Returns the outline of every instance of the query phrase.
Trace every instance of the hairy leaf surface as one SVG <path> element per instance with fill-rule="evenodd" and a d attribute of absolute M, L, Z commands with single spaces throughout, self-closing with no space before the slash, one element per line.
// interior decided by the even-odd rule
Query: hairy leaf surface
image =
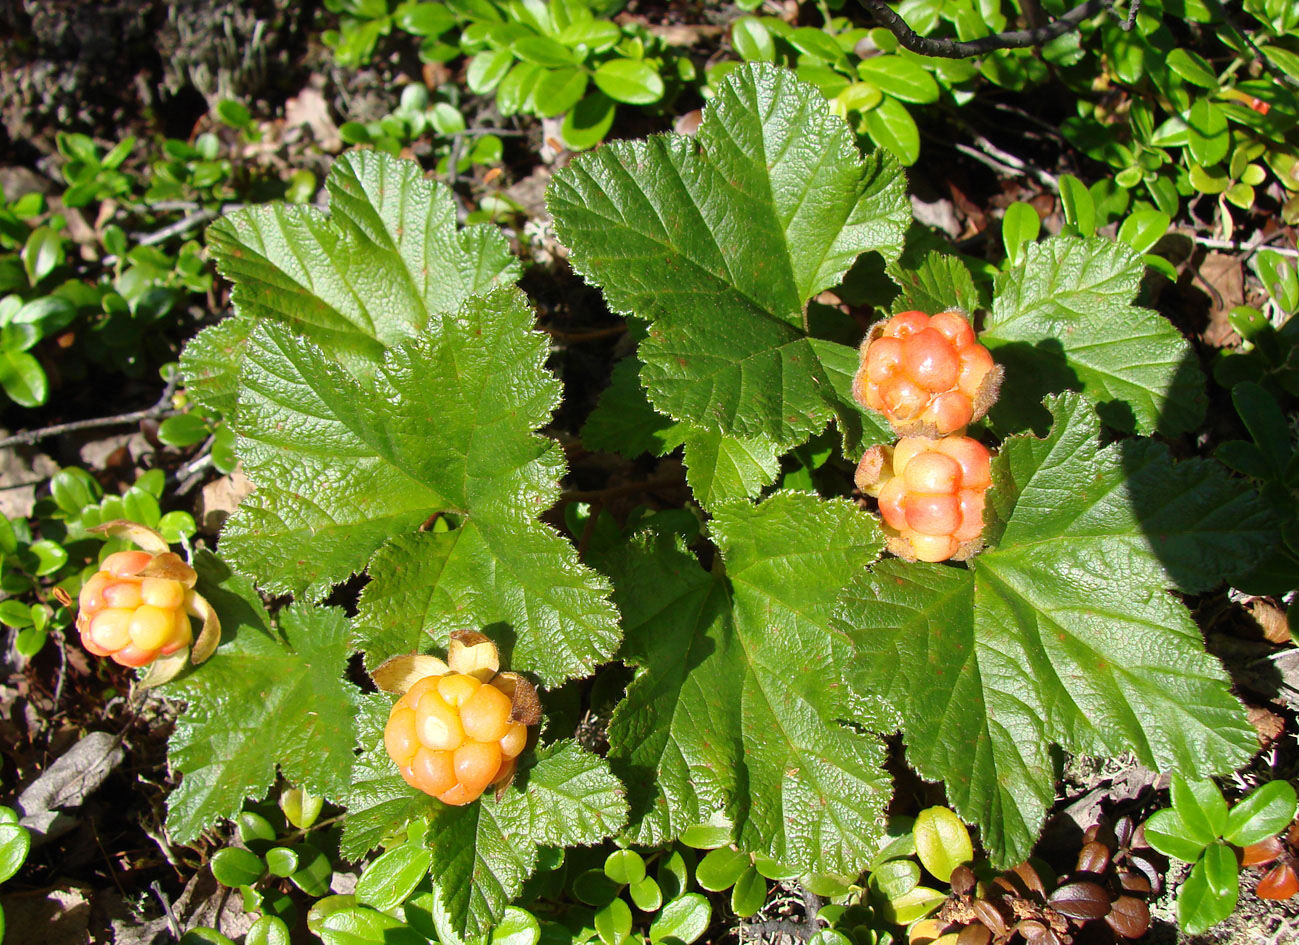
<path fill-rule="evenodd" d="M 454 198 L 445 186 L 424 179 L 420 165 L 373 150 L 354 150 L 337 158 L 324 184 L 330 199 L 328 215 L 314 207 L 269 203 L 229 213 L 210 227 L 206 236 L 220 273 L 234 284 L 232 299 L 238 319 L 278 322 L 309 338 L 360 378 L 372 373 L 387 347 L 421 333 L 436 314 L 455 311 L 468 297 L 517 280 L 520 269 L 497 227 L 486 225 L 457 228 Z"/>
<path fill-rule="evenodd" d="M 1165 447 L 1139 440 L 1100 447 L 1100 424 L 1089 401 L 1073 393 L 1047 401 L 1055 421 L 1048 438 L 1011 437 L 994 463 L 990 539 L 996 544 L 965 567 L 886 561 L 863 573 L 845 590 L 834 624 L 857 644 L 857 684 L 864 693 L 885 697 L 900 711 L 909 762 L 925 777 L 944 780 L 953 809 L 981 827 L 983 842 L 1002 866 L 1027 858 L 1055 795 L 1050 743 L 1091 755 L 1132 751 L 1146 766 L 1207 776 L 1231 770 L 1246 762 L 1256 748 L 1255 736 L 1220 664 L 1206 653 L 1200 631 L 1169 588 L 1205 589 L 1229 571 L 1230 561 L 1254 559 L 1271 540 L 1265 513 L 1246 487 L 1208 461 L 1171 462 Z"/>
<path fill-rule="evenodd" d="M 786 449 L 806 440 L 836 414 L 861 414 L 829 377 L 821 358 L 830 342 L 813 343 L 806 330 L 806 302 L 837 282 L 862 252 L 877 251 L 889 261 L 899 254 L 909 218 L 901 170 L 892 158 L 879 152 L 863 159 L 846 124 L 831 115 L 819 90 L 768 64 L 747 64 L 726 77 L 694 138 L 663 134 L 643 141 L 618 141 L 579 157 L 554 177 L 547 199 L 562 241 L 572 249 L 573 264 L 603 291 L 611 309 L 649 321 L 649 336 L 640 346 L 643 381 L 655 408 L 677 419 L 737 437 L 767 436 Z"/>
<path fill-rule="evenodd" d="M 241 506 L 223 532 L 223 553 L 273 591 L 318 598 L 337 582 L 364 569 L 385 541 L 413 533 L 435 515 L 450 514 L 456 523 L 445 573 L 423 621 L 407 627 L 398 652 L 408 652 L 426 629 L 441 634 L 454 627 L 500 625 L 494 635 L 514 638 L 515 669 L 537 672 L 548 684 L 585 673 L 615 650 L 619 636 L 606 582 L 578 562 L 573 548 L 535 518 L 556 500 L 565 462 L 555 443 L 532 432 L 548 420 L 560 394 L 558 382 L 544 367 L 546 339 L 531 329 L 532 312 L 516 290 L 500 290 L 468 300 L 455 315 L 434 315 L 421 335 L 391 347 L 370 381 L 355 379 L 315 344 L 283 326 L 264 324 L 248 340 L 237 416 L 238 450 L 257 489 Z M 413 578 L 400 568 L 375 567 L 366 593 L 380 599 L 403 595 Z M 385 648 L 390 632 L 372 639 L 366 628 L 385 625 L 385 615 L 365 614 L 358 622 L 359 642 L 374 663 L 395 652 Z"/>
<path fill-rule="evenodd" d="M 600 563 L 615 578 L 615 596 L 626 621 L 625 657 L 639 669 L 610 726 L 610 757 L 631 792 L 631 837 L 638 843 L 661 843 L 720 808 L 735 826 L 735 840 L 745 851 L 766 854 L 792 867 L 815 871 L 854 872 L 873 854 L 890 788 L 879 741 L 844 723 L 875 729 L 893 725 L 881 708 L 849 699 L 844 682 L 848 640 L 828 628 L 831 609 L 842 577 L 864 567 L 878 556 L 883 543 L 875 520 L 846 501 L 780 491 L 756 507 L 744 501 L 718 504 L 712 526 L 725 566 L 710 573 L 670 537 L 643 535 L 607 553 Z"/>
<path fill-rule="evenodd" d="M 1099 411 L 1108 425 L 1127 432 L 1178 434 L 1194 428 L 1203 417 L 1206 403 L 1202 376 L 1190 345 L 1172 324 L 1155 312 L 1132 304 L 1145 269 L 1140 256 L 1123 244 L 1099 238 L 1084 239 L 1059 237 L 1026 246 L 1023 264 L 997 278 L 994 304 L 980 339 L 1006 368 L 1006 379 L 999 402 L 990 414 L 995 425 L 1008 432 L 1019 432 L 1031 426 L 1044 430 L 1048 419 L 1039 405 L 1043 395 L 1069 390 L 1082 391 L 1100 404 Z"/>
<path fill-rule="evenodd" d="M 343 678 L 352 649 L 348 620 L 338 609 L 299 605 L 280 611 L 275 629 L 252 582 L 231 573 L 217 557 L 200 551 L 194 563 L 199 575 L 198 589 L 216 609 L 222 621 L 223 642 L 214 655 L 199 668 L 166 685 L 167 696 L 189 702 L 190 710 L 180 714 L 169 743 L 169 763 L 182 774 L 181 784 L 168 798 L 167 829 L 177 842 L 189 842 L 220 819 L 235 817 L 247 799 L 261 799 L 274 781 L 277 765 L 289 781 L 313 793 L 337 802 L 349 791 L 355 738 L 354 707 L 361 693 Z"/>

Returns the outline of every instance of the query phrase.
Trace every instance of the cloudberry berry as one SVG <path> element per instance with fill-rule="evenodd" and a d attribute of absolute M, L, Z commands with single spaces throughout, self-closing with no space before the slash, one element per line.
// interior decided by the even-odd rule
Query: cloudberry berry
<path fill-rule="evenodd" d="M 514 673 L 499 673 L 499 657 L 493 642 L 471 630 L 453 633 L 447 663 L 433 656 L 397 656 L 377 668 L 372 676 L 381 689 L 403 693 L 391 711 L 384 735 L 385 748 L 407 784 L 450 805 L 461 806 L 478 799 L 488 787 L 504 788 L 514 775 L 516 760 L 527 744 L 527 727 L 539 721 L 539 704 L 532 686 Z"/>
<path fill-rule="evenodd" d="M 933 562 L 970 557 L 980 549 L 985 493 L 991 483 L 990 452 L 970 437 L 950 436 L 938 439 L 904 436 L 894 447 L 876 446 L 867 451 L 857 469 L 856 482 L 862 491 L 877 498 L 891 550 L 903 558 Z"/>
<path fill-rule="evenodd" d="M 967 319 L 959 312 L 947 311 L 932 316 L 909 310 L 875 325 L 862 344 L 860 365 L 853 384 L 854 397 L 864 406 L 882 413 L 900 436 L 944 436 L 962 430 L 968 423 L 983 416 L 995 400 L 1003 373 L 984 346 L 978 343 Z"/>
<path fill-rule="evenodd" d="M 130 539 L 148 550 L 121 551 L 109 555 L 80 591 L 76 624 L 83 646 L 94 655 L 107 657 L 124 666 L 143 667 L 162 657 L 178 656 L 164 668 L 152 667 L 142 684 L 156 685 L 175 675 L 189 656 L 201 663 L 215 647 L 220 633 L 219 623 L 208 602 L 193 590 L 198 574 L 177 555 L 169 551 L 166 541 L 154 531 L 134 523 L 118 521 L 94 529 Z M 203 619 L 203 632 L 195 645 L 191 615 Z M 180 652 L 194 643 L 193 653 Z M 70 605 L 66 593 L 59 600 Z"/>

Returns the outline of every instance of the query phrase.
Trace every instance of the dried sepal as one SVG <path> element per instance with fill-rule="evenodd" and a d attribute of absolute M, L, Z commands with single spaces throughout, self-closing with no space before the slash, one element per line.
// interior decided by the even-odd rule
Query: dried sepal
<path fill-rule="evenodd" d="M 459 630 L 451 633 L 449 642 L 447 663 L 452 671 L 477 678 L 482 682 L 489 682 L 497 673 L 500 667 L 499 652 L 494 642 L 480 632 L 469 630 Z"/>
<path fill-rule="evenodd" d="M 126 520 L 115 520 L 87 529 L 90 533 L 100 533 L 116 538 L 123 538 L 130 541 L 144 551 L 157 555 L 170 552 L 170 546 L 162 535 L 156 531 L 138 523 Z"/>
<path fill-rule="evenodd" d="M 535 688 L 530 681 L 516 673 L 507 672 L 496 675 L 492 681 L 493 685 L 511 698 L 512 704 L 510 722 L 518 722 L 530 726 L 538 724 L 542 715 L 540 701 Z"/>
<path fill-rule="evenodd" d="M 202 595 L 191 589 L 187 591 L 184 605 L 186 612 L 202 621 L 202 627 L 199 635 L 193 646 L 190 654 L 193 663 L 197 665 L 207 660 L 217 648 L 221 635 L 221 626 L 216 611 Z"/>
<path fill-rule="evenodd" d="M 184 647 L 168 655 L 163 655 L 148 664 L 147 668 L 136 684 L 137 689 L 144 690 L 165 684 L 177 676 L 190 661 L 190 648 Z M 203 660 L 195 659 L 195 664 Z"/>
<path fill-rule="evenodd" d="M 870 447 L 859 462 L 854 477 L 855 486 L 863 493 L 872 497 L 877 497 L 887 481 L 893 477 L 893 447 L 881 444 Z"/>
<path fill-rule="evenodd" d="M 503 764 L 497 778 L 488 786 L 494 789 L 494 799 L 499 802 L 514 779 L 517 769 L 517 758 L 512 758 Z"/>
<path fill-rule="evenodd" d="M 178 582 L 188 589 L 192 589 L 197 582 L 197 572 L 179 556 L 173 552 L 167 551 L 162 553 L 157 553 L 153 559 L 144 568 L 137 572 L 135 576 L 143 578 L 157 578 L 170 580 Z"/>
<path fill-rule="evenodd" d="M 383 691 L 403 696 L 418 680 L 431 676 L 440 676 L 448 674 L 451 670 L 446 662 L 435 656 L 423 654 L 406 654 L 392 657 L 384 662 L 371 673 L 371 677 L 377 687 Z"/>

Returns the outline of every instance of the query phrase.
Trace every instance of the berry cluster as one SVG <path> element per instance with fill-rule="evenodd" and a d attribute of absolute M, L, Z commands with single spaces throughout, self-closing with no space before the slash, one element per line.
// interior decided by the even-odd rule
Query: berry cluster
<path fill-rule="evenodd" d="M 877 497 L 891 551 L 903 558 L 934 562 L 968 558 L 980 549 L 985 493 L 991 483 L 989 451 L 978 442 L 963 435 L 966 424 L 983 416 L 995 400 L 1003 375 L 962 314 L 950 310 L 932 316 L 909 310 L 875 325 L 861 346 L 861 362 L 854 381 L 854 395 L 861 404 L 882 413 L 901 439 L 893 446 L 875 446 L 867 451 L 856 470 L 856 485 L 866 494 Z"/>
<path fill-rule="evenodd" d="M 516 759 L 527 743 L 527 725 L 511 720 L 512 700 L 499 688 L 467 674 L 450 673 L 419 680 L 393 707 L 384 735 L 387 750 L 407 784 L 449 805 L 462 806 L 478 798 L 488 787 L 513 775 Z"/>
<path fill-rule="evenodd" d="M 959 431 L 984 415 L 996 397 L 1002 373 L 985 347 L 978 343 L 969 322 L 959 312 L 947 311 L 932 316 L 908 310 L 878 324 L 869 334 L 861 347 L 861 363 L 854 381 L 853 394 L 860 403 L 883 414 L 899 435 L 944 436 Z"/>
<path fill-rule="evenodd" d="M 990 454 L 984 446 L 967 436 L 950 436 L 937 440 L 920 437 L 904 437 L 892 448 L 878 447 L 881 461 L 877 479 L 871 483 L 859 465 L 858 484 L 863 491 L 876 494 L 884 524 L 907 543 L 908 557 L 934 562 L 967 557 L 975 550 L 982 530 L 985 492 L 991 483 Z"/>
<path fill-rule="evenodd" d="M 517 759 L 528 743 L 528 726 L 540 721 L 540 705 L 532 685 L 516 674 L 499 672 L 499 654 L 494 644 L 480 633 L 465 630 L 452 633 L 447 661 L 428 655 L 395 656 L 374 670 L 372 677 L 380 689 L 401 694 L 390 713 L 384 734 L 385 747 L 403 779 L 412 787 L 452 806 L 464 806 L 479 798 L 491 786 L 503 791 L 515 773 Z"/>
<path fill-rule="evenodd" d="M 190 644 L 193 638 L 189 616 L 184 608 L 188 588 L 180 580 L 142 575 L 154 560 L 154 555 L 141 551 L 123 551 L 108 555 L 101 567 L 83 586 L 79 596 L 79 612 L 76 623 L 84 647 L 96 656 L 107 656 L 123 666 L 140 667 L 152 662 L 160 655 L 168 655 Z"/>

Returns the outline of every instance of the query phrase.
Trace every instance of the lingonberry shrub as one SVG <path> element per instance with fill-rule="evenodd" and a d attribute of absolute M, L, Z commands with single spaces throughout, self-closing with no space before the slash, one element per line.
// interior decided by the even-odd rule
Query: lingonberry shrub
<path fill-rule="evenodd" d="M 991 484 L 991 454 L 980 442 L 966 436 L 949 436 L 938 439 L 914 436 L 902 438 L 894 447 L 876 446 L 867 450 L 857 468 L 854 482 L 868 495 L 876 496 L 891 550 L 905 559 L 935 562 L 951 559 L 965 560 L 980 549 L 985 495 Z"/>
<path fill-rule="evenodd" d="M 930 316 L 918 311 L 904 311 L 874 326 L 860 347 L 861 362 L 853 382 L 853 394 L 860 404 L 883 414 L 898 435 L 940 437 L 962 431 L 971 421 L 981 419 L 996 400 L 1003 372 L 986 348 L 978 343 L 967 316 L 957 311 L 946 311 Z"/>
<path fill-rule="evenodd" d="M 384 731 L 384 744 L 403 779 L 411 786 L 451 806 L 463 806 L 479 798 L 488 787 L 502 788 L 513 778 L 518 758 L 528 742 L 528 725 L 539 721 L 539 706 L 533 686 L 517 674 L 499 672 L 499 655 L 493 642 L 471 630 L 453 632 L 447 663 L 428 656 L 396 657 L 375 670 L 375 678 L 387 688 L 404 686 L 413 674 L 419 676 L 394 704 Z"/>

